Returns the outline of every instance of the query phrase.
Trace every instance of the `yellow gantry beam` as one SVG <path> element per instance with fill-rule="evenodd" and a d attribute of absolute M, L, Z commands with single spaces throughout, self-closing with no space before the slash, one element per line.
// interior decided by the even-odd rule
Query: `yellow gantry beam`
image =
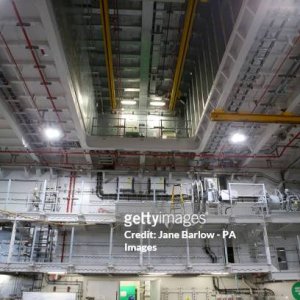
<path fill-rule="evenodd" d="M 102 25 L 103 39 L 105 55 L 106 66 L 108 82 L 108 87 L 110 96 L 111 106 L 113 110 L 116 108 L 116 100 L 115 85 L 113 69 L 113 60 L 111 42 L 110 26 L 109 17 L 109 13 L 108 0 L 99 0 L 100 2 L 100 9 Z"/>
<path fill-rule="evenodd" d="M 269 123 L 290 124 L 300 124 L 300 116 L 286 113 L 279 115 L 256 114 L 248 113 L 236 113 L 226 112 L 219 110 L 214 110 L 213 112 L 212 110 L 210 117 L 212 121 L 233 122 L 240 122 L 263 123 Z"/>
<path fill-rule="evenodd" d="M 174 75 L 173 82 L 170 99 L 169 108 L 170 110 L 174 110 L 176 105 L 177 100 L 180 95 L 180 91 L 179 91 L 183 70 L 186 56 L 188 48 L 192 30 L 195 13 L 197 6 L 198 0 L 188 0 L 187 9 L 185 15 L 184 24 L 181 38 L 179 48 L 178 56 L 175 70 Z"/>

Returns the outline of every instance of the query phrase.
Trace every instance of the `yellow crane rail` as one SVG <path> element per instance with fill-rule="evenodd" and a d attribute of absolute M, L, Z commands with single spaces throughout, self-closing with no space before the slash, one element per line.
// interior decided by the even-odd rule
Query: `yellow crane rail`
<path fill-rule="evenodd" d="M 111 37 L 110 30 L 109 11 L 108 0 L 99 0 L 100 2 L 100 10 L 102 26 L 103 39 L 104 47 L 105 58 L 107 74 L 108 82 L 108 86 L 111 104 L 113 111 L 116 107 L 116 100 L 115 85 L 113 67 L 113 58 L 112 54 Z"/>
<path fill-rule="evenodd" d="M 263 123 L 267 123 L 290 124 L 300 124 L 300 116 L 287 113 L 279 114 L 281 115 L 261 114 L 244 113 L 240 112 L 236 113 L 221 111 L 223 110 L 219 110 L 215 109 L 217 110 L 212 111 L 210 115 L 210 119 L 213 121 L 230 122 L 240 122 Z"/>
<path fill-rule="evenodd" d="M 180 95 L 180 91 L 179 91 L 185 60 L 188 48 L 192 30 L 195 14 L 198 2 L 198 0 L 188 0 L 187 9 L 185 15 L 184 24 L 181 38 L 179 48 L 178 56 L 175 69 L 170 99 L 169 106 L 169 110 L 174 110 L 176 105 L 177 100 Z"/>

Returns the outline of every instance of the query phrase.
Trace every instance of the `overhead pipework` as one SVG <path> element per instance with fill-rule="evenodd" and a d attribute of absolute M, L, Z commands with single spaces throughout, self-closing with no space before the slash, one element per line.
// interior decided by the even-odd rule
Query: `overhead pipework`
<path fill-rule="evenodd" d="M 295 115 L 288 113 L 284 113 L 279 115 L 267 114 L 261 114 L 245 113 L 237 112 L 239 113 L 226 112 L 221 110 L 215 109 L 216 110 L 212 111 L 210 117 L 212 121 L 231 122 L 240 122 L 263 123 L 267 123 L 290 124 L 300 124 L 300 117 L 299 115 Z"/>
<path fill-rule="evenodd" d="M 102 26 L 103 40 L 105 56 L 107 74 L 108 82 L 108 87 L 110 96 L 111 108 L 114 110 L 116 107 L 116 100 L 115 85 L 113 69 L 113 58 L 112 54 L 111 37 L 110 31 L 109 10 L 108 1 L 106 0 L 100 0 L 100 10 Z"/>
<path fill-rule="evenodd" d="M 173 82 L 170 99 L 169 106 L 169 110 L 174 110 L 176 105 L 177 100 L 180 95 L 180 91 L 179 90 L 186 56 L 187 52 L 192 31 L 193 24 L 198 1 L 196 0 L 189 0 L 187 6 L 182 34 L 180 42 L 178 56 L 174 74 Z"/>

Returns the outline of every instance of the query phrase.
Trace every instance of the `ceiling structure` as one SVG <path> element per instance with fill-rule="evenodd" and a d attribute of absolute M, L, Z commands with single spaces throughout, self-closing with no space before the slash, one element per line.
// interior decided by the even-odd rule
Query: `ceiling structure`
<path fill-rule="evenodd" d="M 274 168 L 281 170 L 299 167 L 300 130 L 298 124 L 280 124 L 226 121 L 211 121 L 210 113 L 217 109 L 232 113 L 244 112 L 262 114 L 300 114 L 299 66 L 300 38 L 300 4 L 298 0 L 273 1 L 245 0 L 225 1 L 215 0 L 203 1 L 165 0 L 159 1 L 51 0 L 2 0 L 0 7 L 0 166 L 45 167 L 75 169 L 171 170 L 184 171 L 209 169 Z M 49 141 L 44 130 L 49 127 L 57 129 L 62 133 L 60 139 Z M 236 145 L 229 140 L 234 133 L 244 134 L 248 139 Z M 174 108 L 169 110 L 173 89 L 177 89 Z"/>

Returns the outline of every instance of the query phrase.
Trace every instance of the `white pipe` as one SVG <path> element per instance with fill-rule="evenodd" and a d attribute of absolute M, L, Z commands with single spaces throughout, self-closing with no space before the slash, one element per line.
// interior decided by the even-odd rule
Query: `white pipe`
<path fill-rule="evenodd" d="M 10 263 L 13 253 L 15 240 L 17 226 L 17 222 L 15 219 L 13 224 L 11 236 L 9 248 L 7 260 L 7 263 Z"/>

